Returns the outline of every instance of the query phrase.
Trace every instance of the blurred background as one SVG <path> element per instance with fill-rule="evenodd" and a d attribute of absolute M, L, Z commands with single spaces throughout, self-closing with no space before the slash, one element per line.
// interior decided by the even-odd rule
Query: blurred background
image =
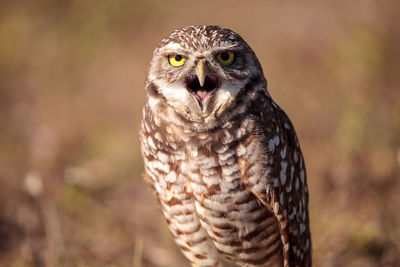
<path fill-rule="evenodd" d="M 83 1 L 71 0 L 10 1 L 0 1 L 0 266 L 167 266 L 189 266 L 172 240 L 152 191 L 142 179 L 143 169 L 139 146 L 138 132 L 144 95 L 144 79 L 153 49 L 162 38 L 175 28 L 195 24 L 214 24 L 226 26 L 238 32 L 250 45 L 258 55 L 269 83 L 269 90 L 274 99 L 290 116 L 297 130 L 304 154 L 308 173 L 314 266 L 400 266 L 400 21 L 398 1 L 314 1 L 136 1 L 114 0 Z"/>

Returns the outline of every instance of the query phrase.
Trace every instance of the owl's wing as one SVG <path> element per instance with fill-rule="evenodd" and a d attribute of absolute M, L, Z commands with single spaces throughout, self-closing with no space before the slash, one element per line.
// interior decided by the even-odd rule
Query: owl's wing
<path fill-rule="evenodd" d="M 262 191 L 256 190 L 251 190 L 263 204 L 269 209 L 273 211 L 279 223 L 283 245 L 285 266 L 311 266 L 311 242 L 309 229 L 308 206 L 308 193 L 305 168 L 300 146 L 294 128 L 287 115 L 271 99 L 269 110 L 273 110 L 273 112 L 267 112 L 261 116 L 259 126 L 259 131 L 261 135 L 259 139 L 263 146 L 266 160 L 265 169 L 266 171 L 262 181 L 266 188 Z"/>

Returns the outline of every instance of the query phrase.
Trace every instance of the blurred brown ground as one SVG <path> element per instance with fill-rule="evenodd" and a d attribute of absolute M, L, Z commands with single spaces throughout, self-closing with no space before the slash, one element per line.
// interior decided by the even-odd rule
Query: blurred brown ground
<path fill-rule="evenodd" d="M 141 178 L 143 170 L 138 141 L 138 128 L 144 96 L 144 77 L 154 47 L 161 38 L 175 28 L 193 24 L 214 24 L 226 26 L 238 32 L 252 46 L 262 63 L 271 95 L 287 111 L 296 127 L 304 152 L 308 173 L 314 266 L 400 266 L 400 21 L 398 1 L 306 1 L 108 1 L 1 1 L 0 6 L 0 266 L 189 266 L 173 242 L 152 192 Z"/>

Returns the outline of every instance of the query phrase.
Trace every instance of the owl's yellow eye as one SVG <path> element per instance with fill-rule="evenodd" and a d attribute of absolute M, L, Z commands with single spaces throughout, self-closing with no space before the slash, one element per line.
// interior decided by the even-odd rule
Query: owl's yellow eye
<path fill-rule="evenodd" d="M 181 66 L 185 63 L 186 59 L 184 56 L 180 55 L 170 55 L 168 58 L 171 65 L 176 67 Z"/>
<path fill-rule="evenodd" d="M 235 56 L 233 52 L 231 51 L 223 51 L 225 52 L 218 53 L 216 57 L 219 62 L 223 65 L 228 66 L 232 64 L 234 60 Z"/>

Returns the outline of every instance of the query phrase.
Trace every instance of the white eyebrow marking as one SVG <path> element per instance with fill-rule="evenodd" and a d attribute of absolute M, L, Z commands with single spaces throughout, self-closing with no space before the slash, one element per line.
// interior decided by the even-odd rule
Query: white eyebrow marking
<path fill-rule="evenodd" d="M 165 47 L 165 48 L 170 49 L 182 49 L 182 46 L 178 43 L 170 42 L 172 43 L 168 43 Z"/>

